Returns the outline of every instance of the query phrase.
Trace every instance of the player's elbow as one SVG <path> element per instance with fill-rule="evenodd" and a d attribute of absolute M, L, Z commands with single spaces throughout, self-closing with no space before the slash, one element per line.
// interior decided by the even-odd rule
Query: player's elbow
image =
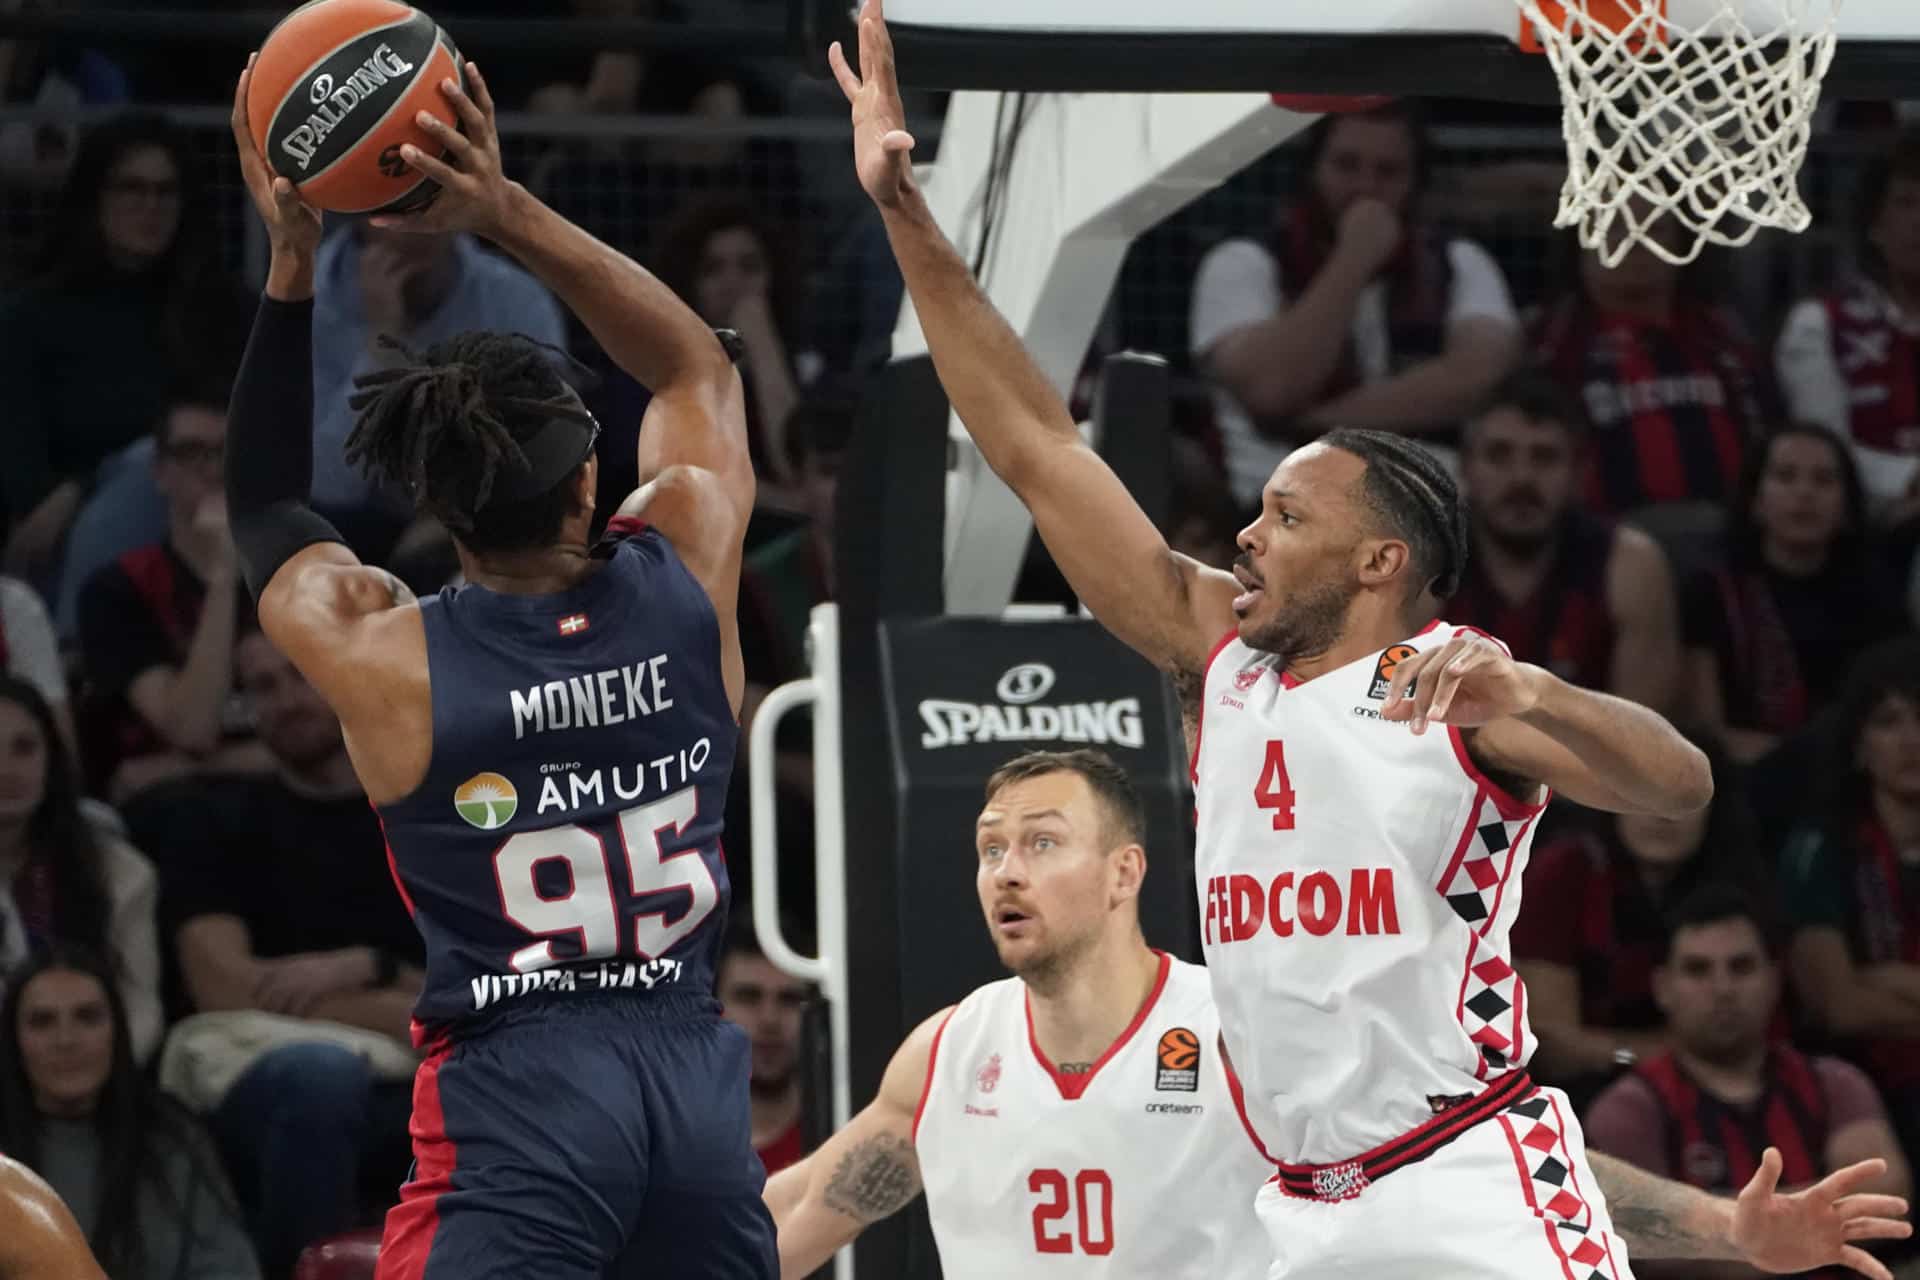
<path fill-rule="evenodd" d="M 1715 793 L 1715 782 L 1706 754 L 1692 743 L 1685 743 L 1683 756 L 1679 766 L 1672 771 L 1664 796 L 1659 816 L 1677 818 L 1700 812 L 1710 806 Z"/>

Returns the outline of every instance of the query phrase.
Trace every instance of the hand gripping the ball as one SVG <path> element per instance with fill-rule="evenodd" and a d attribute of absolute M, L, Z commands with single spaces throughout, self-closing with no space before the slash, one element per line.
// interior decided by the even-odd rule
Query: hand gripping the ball
<path fill-rule="evenodd" d="M 305 202 L 289 179 L 274 175 L 253 139 L 248 117 L 248 93 L 257 54 L 251 56 L 237 83 L 231 121 L 243 178 L 254 206 L 266 226 L 271 252 L 277 257 L 312 258 L 322 237 L 321 213 Z"/>
<path fill-rule="evenodd" d="M 508 219 L 516 186 L 504 174 L 493 99 L 477 67 L 469 61 L 463 70 L 472 94 L 449 76 L 441 85 L 461 124 L 457 130 L 423 110 L 415 122 L 444 149 L 441 157 L 430 156 L 412 144 L 402 145 L 401 158 L 439 185 L 439 193 L 429 205 L 415 212 L 377 215 L 371 220 L 375 226 L 425 232 L 464 231 L 490 237 L 497 235 Z"/>

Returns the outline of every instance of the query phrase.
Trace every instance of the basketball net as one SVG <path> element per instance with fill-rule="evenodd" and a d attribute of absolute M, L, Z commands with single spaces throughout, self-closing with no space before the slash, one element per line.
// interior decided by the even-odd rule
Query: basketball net
<path fill-rule="evenodd" d="M 1675 265 L 1693 261 L 1709 243 L 1735 247 L 1749 243 L 1762 227 L 1802 232 L 1812 219 L 1797 185 L 1823 78 L 1835 53 L 1834 23 L 1841 0 L 1672 0 L 1707 16 L 1683 24 L 1668 15 L 1668 0 L 1516 0 L 1522 16 L 1522 46 L 1546 54 L 1560 84 L 1569 167 L 1554 225 L 1577 228 L 1581 244 L 1611 268 L 1638 246 Z"/>

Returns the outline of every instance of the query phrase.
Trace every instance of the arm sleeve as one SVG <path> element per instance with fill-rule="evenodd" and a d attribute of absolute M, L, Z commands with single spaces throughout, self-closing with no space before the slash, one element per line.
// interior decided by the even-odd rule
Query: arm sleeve
<path fill-rule="evenodd" d="M 1508 285 L 1497 263 L 1484 248 L 1468 240 L 1454 240 L 1446 247 L 1453 277 L 1447 320 L 1450 326 L 1469 319 L 1491 319 L 1518 328 L 1520 322 Z"/>
<path fill-rule="evenodd" d="M 1522 906 L 1510 936 L 1514 959 L 1540 961 L 1573 967 L 1578 965 L 1578 913 L 1583 887 L 1584 851 L 1577 840 L 1568 839 L 1551 843 L 1540 850 L 1524 873 Z"/>
<path fill-rule="evenodd" d="M 230 524 L 240 564 L 256 600 L 281 564 L 300 550 L 317 542 L 342 541 L 337 531 L 308 507 L 313 471 L 313 300 L 286 302 L 262 296 L 232 393 L 226 459 L 226 488 Z"/>
<path fill-rule="evenodd" d="M 1593 1102 L 1584 1123 L 1588 1145 L 1648 1172 L 1663 1177 L 1674 1176 L 1667 1153 L 1662 1111 L 1650 1088 L 1636 1076 L 1628 1075 L 1608 1086 Z"/>
<path fill-rule="evenodd" d="M 1249 239 L 1232 239 L 1215 246 L 1203 259 L 1196 276 L 1190 310 L 1190 351 L 1201 357 L 1222 337 L 1234 330 L 1271 318 L 1286 304 L 1276 262 L 1267 251 Z"/>
<path fill-rule="evenodd" d="M 30 683 L 50 703 L 57 707 L 68 702 L 69 691 L 56 637 L 46 609 L 32 588 L 15 579 L 0 579 L 0 627 L 4 627 L 8 672 Z"/>
<path fill-rule="evenodd" d="M 113 697 L 123 695 L 137 677 L 156 666 L 174 666 L 176 659 L 172 643 L 123 571 L 112 563 L 97 571 L 82 589 L 78 604 L 80 648 L 87 676 L 99 691 Z"/>

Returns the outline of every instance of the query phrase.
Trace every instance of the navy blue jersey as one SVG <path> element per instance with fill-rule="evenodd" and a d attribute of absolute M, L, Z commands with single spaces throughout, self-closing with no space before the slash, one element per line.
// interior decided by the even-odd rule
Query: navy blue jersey
<path fill-rule="evenodd" d="M 600 549 L 605 565 L 566 593 L 514 597 L 467 585 L 422 601 L 433 707 L 432 757 L 425 781 L 410 797 L 380 808 L 396 880 L 426 944 L 427 982 L 415 1012 L 420 1037 L 470 1027 L 502 1011 L 609 992 L 644 1000 L 652 991 L 710 992 L 730 891 L 719 839 L 738 730 L 723 684 L 717 618 L 709 599 L 664 538 L 636 521 L 616 520 Z"/>

